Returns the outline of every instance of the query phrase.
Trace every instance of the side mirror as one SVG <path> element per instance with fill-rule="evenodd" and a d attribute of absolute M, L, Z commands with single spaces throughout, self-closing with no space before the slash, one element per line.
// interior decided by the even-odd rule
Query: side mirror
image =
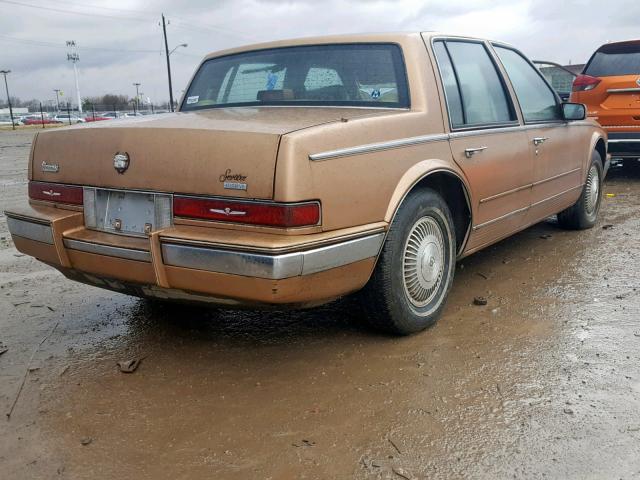
<path fill-rule="evenodd" d="M 586 109 L 583 104 L 573 103 L 562 103 L 562 110 L 564 119 L 568 121 L 579 120 L 584 120 L 586 117 Z"/>

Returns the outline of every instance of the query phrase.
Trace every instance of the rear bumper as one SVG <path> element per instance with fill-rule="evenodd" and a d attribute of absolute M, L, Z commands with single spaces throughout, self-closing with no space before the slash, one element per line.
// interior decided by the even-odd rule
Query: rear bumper
<path fill-rule="evenodd" d="M 621 132 L 617 131 L 608 133 L 608 151 L 613 158 L 640 158 L 640 132 Z"/>
<path fill-rule="evenodd" d="M 71 278 L 104 287 L 127 292 L 133 284 L 149 295 L 170 298 L 188 299 L 190 291 L 196 301 L 206 296 L 211 301 L 218 299 L 234 299 L 240 303 L 289 303 L 294 304 L 317 303 L 337 297 L 361 288 L 368 280 L 383 242 L 385 233 L 380 227 L 348 236 L 337 232 L 336 238 L 324 238 L 321 243 L 307 242 L 308 235 L 301 235 L 306 241 L 294 238 L 287 248 L 255 250 L 242 245 L 225 245 L 222 249 L 218 243 L 203 241 L 201 234 L 198 238 L 187 238 L 170 230 L 158 232 L 147 238 L 126 239 L 116 244 L 112 236 L 84 230 L 82 213 L 46 207 L 39 207 L 28 212 L 5 212 L 9 229 L 17 249 L 52 265 Z"/>

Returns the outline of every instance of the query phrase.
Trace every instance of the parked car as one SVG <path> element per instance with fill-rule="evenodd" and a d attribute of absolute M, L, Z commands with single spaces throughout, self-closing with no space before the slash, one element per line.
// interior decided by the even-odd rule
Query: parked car
<path fill-rule="evenodd" d="M 123 118 L 125 114 L 121 112 L 104 112 L 99 115 L 104 118 L 114 119 Z"/>
<path fill-rule="evenodd" d="M 30 125 L 57 124 L 61 123 L 60 121 L 48 116 L 32 115 L 34 116 L 29 116 L 24 118 L 21 122 L 24 125 Z"/>
<path fill-rule="evenodd" d="M 19 125 L 20 123 L 18 118 L 14 116 L 13 121 L 10 115 L 0 115 L 0 126 L 4 126 L 8 125 L 10 126 L 15 125 Z"/>
<path fill-rule="evenodd" d="M 85 122 L 94 122 L 99 121 L 112 120 L 113 118 L 114 117 L 109 117 L 103 116 L 100 114 L 90 114 L 84 118 Z"/>
<path fill-rule="evenodd" d="M 77 123 L 84 123 L 85 119 L 76 115 L 72 114 L 64 114 L 58 113 L 60 114 L 56 114 L 53 118 L 54 120 L 59 122 L 60 123 L 68 123 L 72 124 Z"/>
<path fill-rule="evenodd" d="M 573 82 L 577 75 L 572 72 L 563 66 L 554 62 L 546 61 L 535 61 L 533 62 L 558 94 L 563 101 L 569 101 L 572 89 Z"/>
<path fill-rule="evenodd" d="M 608 133 L 609 143 L 609 152 L 615 157 L 625 159 L 640 159 L 640 40 L 604 44 L 598 48 L 586 65 L 582 74 L 574 80 L 571 101 L 583 103 L 587 106 L 588 115 L 598 121 Z"/>
<path fill-rule="evenodd" d="M 228 50 L 207 56 L 196 71 L 178 112 L 139 122 L 116 121 L 108 125 L 39 133 L 32 152 L 29 185 L 30 204 L 5 212 L 16 248 L 56 267 L 71 279 L 139 296 L 237 305 L 307 307 L 359 291 L 363 314 L 377 328 L 398 334 L 414 333 L 434 323 L 442 311 L 454 277 L 455 261 L 557 213 L 560 226 L 577 230 L 594 226 L 600 205 L 602 179 L 607 165 L 606 134 L 596 122 L 585 119 L 584 105 L 561 103 L 538 69 L 516 49 L 500 42 L 421 33 L 363 35 L 311 38 Z"/>

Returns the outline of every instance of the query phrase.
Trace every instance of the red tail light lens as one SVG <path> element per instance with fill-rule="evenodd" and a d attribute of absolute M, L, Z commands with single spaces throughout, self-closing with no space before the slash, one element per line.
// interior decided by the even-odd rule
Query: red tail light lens
<path fill-rule="evenodd" d="M 29 199 L 42 200 L 65 204 L 78 205 L 83 205 L 83 188 L 79 186 L 44 182 L 30 181 L 28 187 Z"/>
<path fill-rule="evenodd" d="M 588 91 L 594 89 L 601 81 L 602 79 L 583 74 L 576 77 L 573 82 L 572 91 L 576 92 L 583 91 Z"/>
<path fill-rule="evenodd" d="M 198 219 L 286 228 L 291 227 L 313 226 L 320 223 L 320 205 L 317 201 L 291 204 L 232 201 L 194 197 L 174 196 L 173 205 L 174 216 Z"/>

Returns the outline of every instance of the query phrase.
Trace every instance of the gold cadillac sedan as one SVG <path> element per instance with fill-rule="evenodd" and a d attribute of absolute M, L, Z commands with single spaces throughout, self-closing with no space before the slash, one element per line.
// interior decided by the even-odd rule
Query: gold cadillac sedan
<path fill-rule="evenodd" d="M 453 281 L 455 261 L 557 213 L 560 226 L 579 230 L 594 226 L 600 205 L 602 180 L 608 164 L 606 133 L 594 122 L 586 120 L 583 105 L 562 102 L 528 59 L 510 45 L 483 40 L 424 33 L 335 36 L 269 43 L 214 53 L 204 59 L 191 80 L 177 113 L 72 127 L 39 133 L 33 143 L 29 166 L 29 204 L 5 213 L 16 248 L 54 267 L 71 279 L 138 296 L 209 302 L 226 305 L 308 307 L 359 291 L 363 310 L 373 326 L 397 334 L 417 333 L 437 320 Z"/>

